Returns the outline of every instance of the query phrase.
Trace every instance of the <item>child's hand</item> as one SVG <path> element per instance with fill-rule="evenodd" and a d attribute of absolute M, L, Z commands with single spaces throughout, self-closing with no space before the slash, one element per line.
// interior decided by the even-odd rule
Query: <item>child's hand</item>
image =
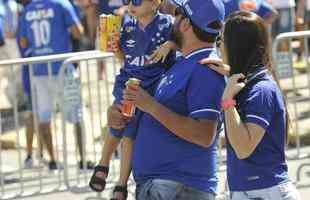
<path fill-rule="evenodd" d="M 120 47 L 120 43 L 118 35 L 117 37 L 113 37 L 109 42 L 108 48 L 107 51 L 110 52 L 114 53 L 115 57 L 122 61 L 125 59 L 125 56 L 123 52 Z"/>
<path fill-rule="evenodd" d="M 112 35 L 114 36 L 109 39 L 111 40 L 108 40 L 108 45 L 107 52 L 111 52 L 116 53 L 120 51 L 120 43 L 119 36 L 117 35 Z"/>
<path fill-rule="evenodd" d="M 169 41 L 168 41 L 166 42 L 160 46 L 161 47 L 156 50 L 155 50 L 153 54 L 152 54 L 150 59 L 151 63 L 156 63 L 160 61 L 163 62 L 165 62 L 167 56 L 172 49 L 174 49 L 175 46 L 173 42 Z"/>

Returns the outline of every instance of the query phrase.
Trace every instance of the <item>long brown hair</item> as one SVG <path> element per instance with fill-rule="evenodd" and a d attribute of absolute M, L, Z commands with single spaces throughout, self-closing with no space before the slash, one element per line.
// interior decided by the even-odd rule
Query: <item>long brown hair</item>
<path fill-rule="evenodd" d="M 231 67 L 231 74 L 243 73 L 245 76 L 263 66 L 267 68 L 280 88 L 279 82 L 273 69 L 271 59 L 271 55 L 270 51 L 271 39 L 266 26 L 263 19 L 254 13 L 245 11 L 241 11 L 232 14 L 226 19 L 224 31 L 224 44 L 226 51 L 227 55 L 228 63 Z M 288 134 L 291 127 L 291 123 L 290 118 L 288 111 L 286 102 L 284 96 L 283 98 L 286 109 L 286 137 L 288 142 Z"/>

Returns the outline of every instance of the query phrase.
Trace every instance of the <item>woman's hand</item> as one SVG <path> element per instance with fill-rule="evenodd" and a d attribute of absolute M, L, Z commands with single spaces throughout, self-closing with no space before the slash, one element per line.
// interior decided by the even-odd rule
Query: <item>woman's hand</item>
<path fill-rule="evenodd" d="M 204 65 L 208 65 L 208 67 L 222 75 L 227 76 L 230 74 L 230 66 L 226 64 L 225 65 L 221 59 L 219 59 L 206 58 L 201 60 L 200 59 L 199 63 Z"/>
<path fill-rule="evenodd" d="M 128 103 L 126 102 L 132 103 L 144 112 L 150 113 L 155 109 L 156 103 L 155 99 L 139 86 L 131 85 L 129 85 L 123 92 L 123 96 L 124 102 L 122 103 Z"/>
<path fill-rule="evenodd" d="M 245 83 L 243 82 L 239 82 L 245 79 L 245 76 L 242 74 L 234 74 L 229 78 L 225 89 L 224 92 L 222 99 L 232 99 L 245 87 Z"/>

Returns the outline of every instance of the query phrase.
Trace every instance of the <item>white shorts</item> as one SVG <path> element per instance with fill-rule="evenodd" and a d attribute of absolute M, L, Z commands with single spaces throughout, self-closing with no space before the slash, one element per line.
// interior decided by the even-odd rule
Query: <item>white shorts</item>
<path fill-rule="evenodd" d="M 50 80 L 48 76 L 33 76 L 32 82 L 33 84 L 34 90 L 33 94 L 32 99 L 34 102 L 34 109 L 33 109 L 36 113 L 38 120 L 40 123 L 45 122 L 50 122 L 54 105 L 55 103 L 55 98 L 57 94 L 58 83 L 57 82 L 57 78 L 53 76 Z"/>
<path fill-rule="evenodd" d="M 255 199 L 260 200 L 258 199 L 265 200 L 301 200 L 300 196 L 295 186 L 290 182 L 286 182 L 288 183 L 285 183 L 268 188 L 255 190 L 238 192 L 231 192 L 231 200 L 248 200 Z"/>
<path fill-rule="evenodd" d="M 63 87 L 62 92 L 63 101 L 61 101 L 63 109 L 65 119 L 69 122 L 74 124 L 80 122 L 82 118 L 82 104 L 81 91 L 80 78 L 78 73 L 74 68 L 74 66 L 72 66 L 67 68 L 67 70 L 66 74 L 64 78 L 64 83 Z"/>
<path fill-rule="evenodd" d="M 63 90 L 59 90 L 60 86 L 57 77 L 53 76 L 50 80 L 48 76 L 33 76 L 34 95 L 33 98 L 35 105 L 35 109 L 32 111 L 35 111 L 37 116 L 40 123 L 46 123 L 51 121 L 52 113 L 56 104 L 61 102 L 61 99 Z M 81 121 L 82 115 L 82 103 L 69 107 L 64 104 L 64 116 L 65 120 L 71 123 L 77 123 Z"/>

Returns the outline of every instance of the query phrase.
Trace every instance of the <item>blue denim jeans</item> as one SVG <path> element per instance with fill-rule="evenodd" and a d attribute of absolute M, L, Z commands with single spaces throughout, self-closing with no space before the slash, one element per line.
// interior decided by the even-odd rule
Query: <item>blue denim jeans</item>
<path fill-rule="evenodd" d="M 143 184 L 139 185 L 137 185 L 136 192 L 136 199 L 139 200 L 215 200 L 215 194 L 205 192 L 189 187 L 177 182 L 168 180 L 158 179 L 153 179 L 155 180 L 150 180 Z"/>
<path fill-rule="evenodd" d="M 298 192 L 296 188 L 291 182 L 286 182 L 288 183 L 285 183 L 268 188 L 255 190 L 238 192 L 231 192 L 231 200 L 300 200 L 300 197 Z"/>

